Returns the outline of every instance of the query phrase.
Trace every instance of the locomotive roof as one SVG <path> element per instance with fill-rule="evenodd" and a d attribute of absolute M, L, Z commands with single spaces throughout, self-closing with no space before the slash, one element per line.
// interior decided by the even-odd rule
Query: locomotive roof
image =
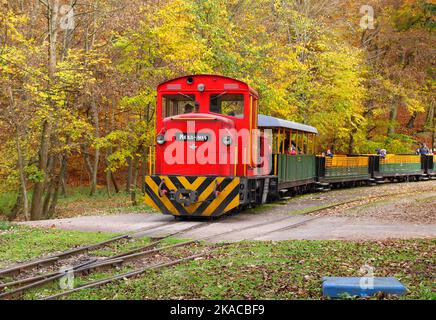
<path fill-rule="evenodd" d="M 240 80 L 221 75 L 213 74 L 193 74 L 191 75 L 187 75 L 171 79 L 166 81 L 159 84 L 157 88 L 159 91 L 163 90 L 165 91 L 168 86 L 174 83 L 177 84 L 184 84 L 188 78 L 193 78 L 194 80 L 205 81 L 211 81 L 216 83 L 213 89 L 217 90 L 230 90 L 235 89 L 244 90 L 248 90 L 257 97 L 258 97 L 257 91 L 251 87 L 246 83 Z M 239 84 L 236 88 L 231 84 Z M 227 85 L 230 88 L 226 88 Z M 174 88 L 169 90 L 175 90 Z M 181 89 L 182 87 L 178 88 Z"/>
<path fill-rule="evenodd" d="M 314 127 L 307 125 L 295 122 L 274 117 L 260 114 L 258 116 L 258 127 L 277 128 L 284 128 L 302 131 L 311 133 L 318 134 L 318 130 Z"/>

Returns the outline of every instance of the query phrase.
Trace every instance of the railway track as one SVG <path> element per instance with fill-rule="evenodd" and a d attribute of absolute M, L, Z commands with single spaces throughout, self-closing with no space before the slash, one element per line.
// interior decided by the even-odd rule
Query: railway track
<path fill-rule="evenodd" d="M 76 274 L 80 274 L 119 266 L 126 262 L 159 252 L 163 250 L 185 246 L 194 243 L 198 241 L 188 241 L 169 246 L 165 246 L 161 248 L 155 248 L 167 239 L 178 235 L 178 234 L 199 228 L 207 225 L 211 222 L 202 222 L 202 223 L 168 234 L 146 245 L 112 256 L 99 259 L 93 258 L 70 267 L 69 270 Z M 97 249 L 119 241 L 132 238 L 137 234 L 145 231 L 158 230 L 165 225 L 158 226 L 143 228 L 130 233 L 115 237 L 111 239 L 98 243 L 86 246 L 75 248 L 36 260 L 16 265 L 0 270 L 0 280 L 13 276 L 17 277 L 27 272 L 43 267 L 54 266 L 64 260 L 68 257 Z M 12 280 L 7 282 L 0 283 L 0 299 L 13 299 L 21 296 L 24 292 L 44 285 L 59 279 L 65 275 L 66 271 L 57 271 L 39 273 L 35 272 L 31 276 Z M 16 288 L 12 290 L 4 292 L 5 289 Z M 175 224 L 175 221 L 164 226 Z"/>
<path fill-rule="evenodd" d="M 285 222 L 294 216 L 286 216 L 229 230 L 218 234 L 213 234 L 194 240 L 185 241 L 172 245 L 158 247 L 165 239 L 186 233 L 190 231 L 210 225 L 209 220 L 166 235 L 146 245 L 118 254 L 100 259 L 92 258 L 72 266 L 69 271 L 77 275 L 89 274 L 94 271 L 112 269 L 149 256 L 169 251 L 173 252 L 178 248 L 185 247 L 226 235 L 280 222 Z M 153 231 L 178 222 L 174 222 L 145 228 L 95 244 L 75 248 L 37 260 L 0 270 L 0 277 L 20 275 L 21 272 L 56 263 L 67 257 L 99 248 L 127 239 L 146 231 Z M 97 287 L 121 279 L 133 277 L 144 273 L 149 270 L 163 268 L 211 254 L 228 243 L 213 247 L 205 252 L 193 254 L 180 258 L 173 259 L 167 262 L 147 263 L 144 267 L 131 271 L 96 281 L 90 282 L 82 286 L 47 297 L 42 299 L 55 299 L 86 288 Z M 0 284 L 0 299 L 15 299 L 20 297 L 27 291 L 40 287 L 57 280 L 66 275 L 65 271 L 52 271 L 6 282 Z M 406 192 L 393 195 L 386 194 L 348 200 L 305 211 L 307 218 L 296 223 L 286 224 L 268 231 L 245 238 L 244 240 L 250 240 L 261 237 L 274 232 L 280 232 L 301 226 L 323 216 L 308 216 L 311 214 L 351 204 L 356 204 L 348 209 L 358 207 L 362 201 L 366 202 L 384 198 L 388 196 L 395 196 L 409 194 L 414 192 Z"/>

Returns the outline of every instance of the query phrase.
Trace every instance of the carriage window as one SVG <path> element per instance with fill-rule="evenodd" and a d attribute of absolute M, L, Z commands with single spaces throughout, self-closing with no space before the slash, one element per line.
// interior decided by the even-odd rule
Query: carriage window
<path fill-rule="evenodd" d="M 214 94 L 210 96 L 210 111 L 212 112 L 219 113 L 224 115 L 231 116 L 239 118 L 244 118 L 244 94 Z"/>
<path fill-rule="evenodd" d="M 194 112 L 195 100 L 195 96 L 193 95 L 175 94 L 177 95 L 162 95 L 162 117 L 164 118 L 181 114 L 186 113 Z"/>

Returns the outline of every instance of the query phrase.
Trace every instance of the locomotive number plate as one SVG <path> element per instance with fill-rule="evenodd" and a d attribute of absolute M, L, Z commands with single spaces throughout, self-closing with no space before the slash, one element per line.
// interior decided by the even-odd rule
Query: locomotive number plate
<path fill-rule="evenodd" d="M 202 142 L 209 141 L 210 139 L 210 134 L 198 133 L 177 133 L 176 136 L 176 140 L 179 141 L 197 141 Z"/>

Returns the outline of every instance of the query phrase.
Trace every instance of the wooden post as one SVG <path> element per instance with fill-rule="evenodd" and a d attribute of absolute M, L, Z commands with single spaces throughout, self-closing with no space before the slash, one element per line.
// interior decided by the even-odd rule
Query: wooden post
<path fill-rule="evenodd" d="M 285 139 L 286 133 L 284 127 L 283 130 L 283 137 L 282 141 L 283 139 L 282 144 L 282 154 L 286 153 L 285 152 Z"/>
<path fill-rule="evenodd" d="M 299 132 L 297 129 L 296 134 L 296 152 L 298 155 L 299 151 L 298 153 L 299 147 Z"/>
<path fill-rule="evenodd" d="M 279 149 L 280 143 L 279 145 L 280 137 L 280 129 L 277 130 L 276 141 L 276 150 L 277 152 L 275 153 L 279 154 Z"/>
<path fill-rule="evenodd" d="M 306 132 L 304 135 L 305 141 L 304 140 L 306 147 L 305 154 L 309 154 L 309 133 Z M 304 144 L 303 142 L 303 146 L 304 148 Z"/>

